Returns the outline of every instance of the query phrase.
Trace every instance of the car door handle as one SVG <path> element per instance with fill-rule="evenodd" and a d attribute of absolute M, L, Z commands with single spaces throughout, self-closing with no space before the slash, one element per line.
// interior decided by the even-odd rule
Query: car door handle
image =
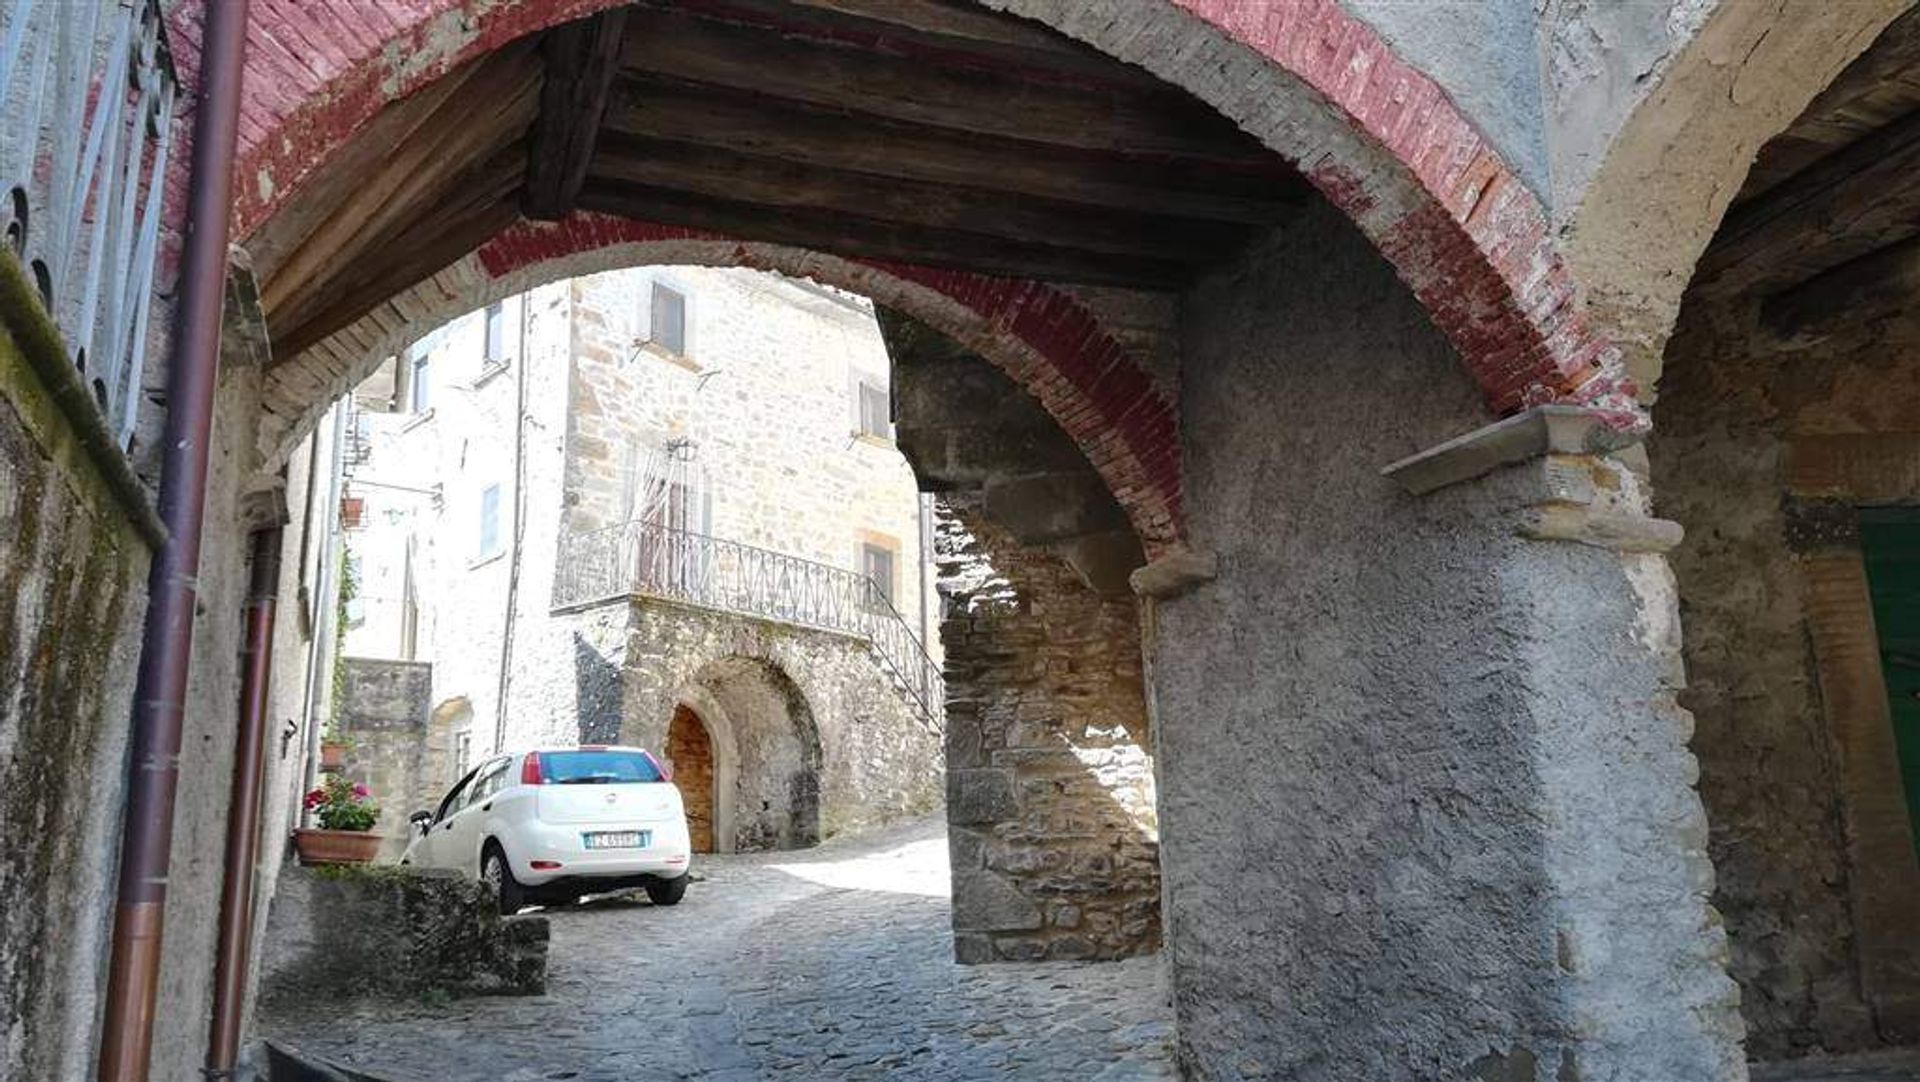
<path fill-rule="evenodd" d="M 491 811 L 492 807 L 492 802 L 490 802 L 481 806 L 481 811 L 485 812 L 487 811 Z"/>

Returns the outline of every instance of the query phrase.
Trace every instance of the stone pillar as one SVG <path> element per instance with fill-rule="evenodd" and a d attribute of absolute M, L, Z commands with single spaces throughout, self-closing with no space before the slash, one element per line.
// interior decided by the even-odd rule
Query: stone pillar
<path fill-rule="evenodd" d="M 1548 406 L 1389 466 L 1413 536 L 1372 555 L 1398 563 L 1387 571 L 1356 550 L 1293 563 L 1290 582 L 1224 552 L 1212 577 L 1186 570 L 1212 561 L 1178 552 L 1135 576 L 1153 593 L 1154 682 L 1165 786 L 1169 922 L 1184 1061 L 1195 1078 L 1744 1079 L 1736 989 L 1724 972 L 1725 937 L 1707 901 L 1713 882 L 1687 713 L 1674 700 L 1679 674 L 1677 595 L 1662 553 L 1680 539 L 1679 526 L 1649 517 L 1639 474 L 1611 456 L 1620 438 L 1583 411 Z M 1241 657 L 1220 649 L 1218 631 L 1275 602 L 1269 642 Z M 1370 595 L 1366 578 L 1404 585 Z"/>
<path fill-rule="evenodd" d="M 1121 958 L 1156 951 L 1160 944 L 1158 839 L 1154 776 L 1142 683 L 1137 604 L 1131 596 L 1103 597 L 1088 587 L 1061 558 L 1018 542 L 975 512 L 964 515 L 964 528 L 944 508 L 941 535 L 943 586 L 951 610 L 941 629 L 946 661 L 948 804 L 956 959 L 962 962 Z M 979 570 L 989 563 L 992 574 L 959 585 L 959 568 Z"/>
<path fill-rule="evenodd" d="M 1165 927 L 1182 1065 L 1191 1079 L 1457 1079 L 1726 1081 L 1744 1077 L 1734 985 L 1725 975 L 1686 714 L 1675 705 L 1674 597 L 1660 547 L 1676 534 L 1646 517 L 1637 482 L 1584 420 L 1545 411 L 1415 457 L 1386 478 L 1382 466 L 1489 423 L 1484 402 L 1425 313 L 1361 237 L 1327 210 L 1309 210 L 1227 273 L 1201 281 L 1183 299 L 1182 437 L 1189 548 L 1146 567 L 1135 581 L 1158 592 L 1147 617 L 1149 711 L 1157 738 Z"/>

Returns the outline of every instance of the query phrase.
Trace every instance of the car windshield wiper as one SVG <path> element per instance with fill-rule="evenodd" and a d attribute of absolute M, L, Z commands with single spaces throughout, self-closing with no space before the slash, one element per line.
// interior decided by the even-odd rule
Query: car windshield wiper
<path fill-rule="evenodd" d="M 618 775 L 595 774 L 569 778 L 559 779 L 559 784 L 608 784 L 617 783 L 622 780 Z"/>

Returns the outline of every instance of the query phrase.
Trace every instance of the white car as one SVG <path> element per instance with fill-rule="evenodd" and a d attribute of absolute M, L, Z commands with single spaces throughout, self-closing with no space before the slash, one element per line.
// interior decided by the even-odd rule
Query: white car
<path fill-rule="evenodd" d="M 692 849 L 681 794 L 662 765 L 647 751 L 633 747 L 581 746 L 501 754 L 482 762 L 451 788 L 435 812 L 417 811 L 410 818 L 418 833 L 402 856 L 401 864 L 458 869 L 494 887 L 502 912 L 510 914 L 529 904 L 566 904 L 586 894 L 643 886 L 654 905 L 674 905 L 685 895 Z"/>

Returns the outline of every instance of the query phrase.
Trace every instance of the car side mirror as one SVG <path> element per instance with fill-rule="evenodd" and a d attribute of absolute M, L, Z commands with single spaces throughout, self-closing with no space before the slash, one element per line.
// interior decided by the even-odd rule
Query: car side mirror
<path fill-rule="evenodd" d="M 433 821 L 433 813 L 425 810 L 420 810 L 413 813 L 409 818 L 409 822 L 423 835 L 429 831 Z"/>

